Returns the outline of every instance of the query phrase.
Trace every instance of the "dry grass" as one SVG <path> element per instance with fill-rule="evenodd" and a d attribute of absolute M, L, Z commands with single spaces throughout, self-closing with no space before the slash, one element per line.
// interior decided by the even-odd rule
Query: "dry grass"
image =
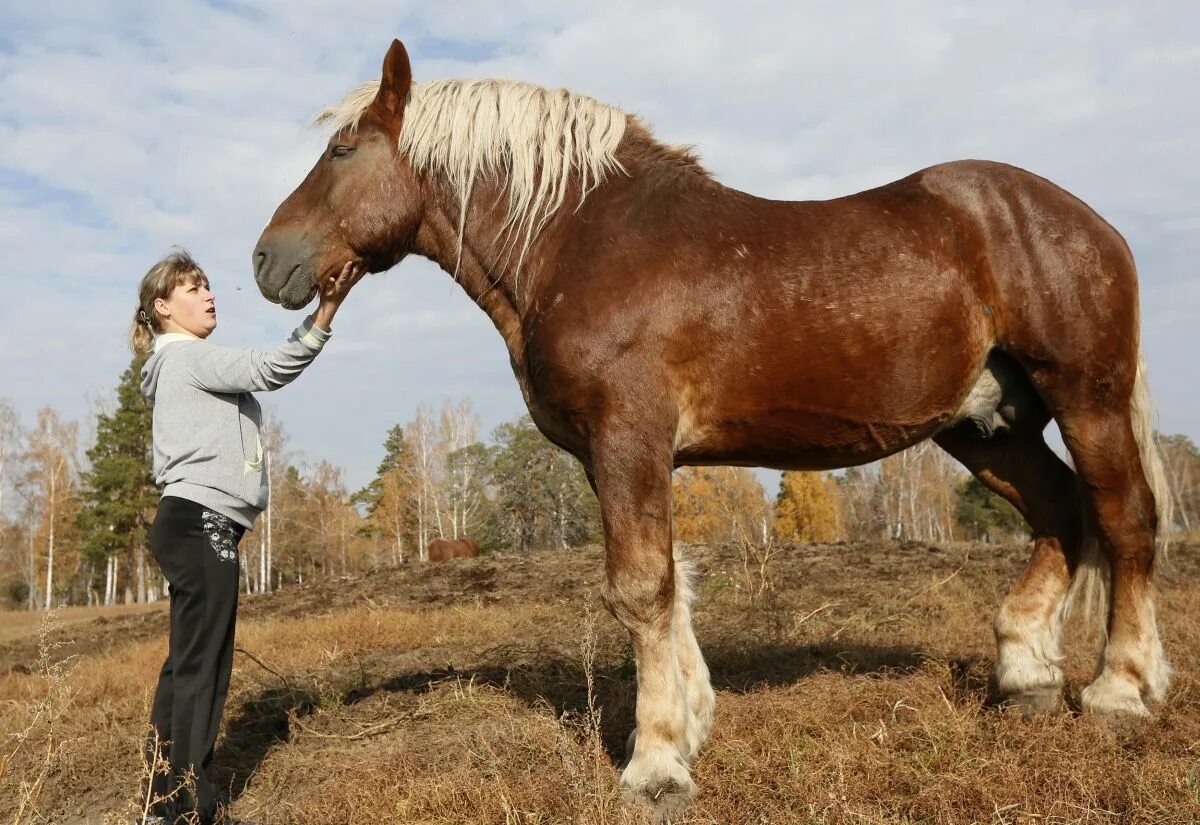
<path fill-rule="evenodd" d="M 717 726 L 694 771 L 702 795 L 682 822 L 705 823 L 1145 823 L 1200 821 L 1200 698 L 1196 686 L 1200 616 L 1195 545 L 1175 549 L 1172 581 L 1164 581 L 1160 612 L 1167 649 L 1179 672 L 1170 699 L 1150 724 L 1117 733 L 1073 711 L 1029 720 L 989 705 L 987 683 L 993 655 L 989 616 L 1023 560 L 1024 547 L 878 545 L 780 548 L 769 562 L 769 586 L 750 595 L 739 550 L 689 549 L 701 571 L 697 626 L 718 689 Z M 483 559 L 400 571 L 245 601 L 216 779 L 233 794 L 236 814 L 268 823 L 621 823 L 639 820 L 615 798 L 616 757 L 633 720 L 633 669 L 622 632 L 605 613 L 597 621 L 595 590 L 602 566 L 598 550 L 511 560 Z M 0 723 L 5 731 L 30 731 L 0 776 L 0 812 L 14 811 L 25 790 L 40 782 L 33 822 L 98 822 L 137 805 L 143 731 L 165 636 L 99 641 L 113 626 L 76 624 L 49 633 L 86 650 L 57 688 L 35 661 L 7 661 L 0 682 Z M 1092 667 L 1095 641 L 1073 627 L 1067 705 L 1072 709 Z M 42 760 L 47 702 L 57 708 L 51 741 L 66 743 L 50 761 Z M 4 656 L 33 654 L 16 642 L 0 649 Z"/>
<path fill-rule="evenodd" d="M 109 620 L 123 617 L 164 612 L 166 604 L 164 600 L 156 603 L 108 606 L 109 607 L 64 607 L 55 609 L 55 626 L 60 629 L 73 625 L 95 622 L 98 619 Z M 36 636 L 44 613 L 35 611 L 0 609 L 0 643 Z"/>

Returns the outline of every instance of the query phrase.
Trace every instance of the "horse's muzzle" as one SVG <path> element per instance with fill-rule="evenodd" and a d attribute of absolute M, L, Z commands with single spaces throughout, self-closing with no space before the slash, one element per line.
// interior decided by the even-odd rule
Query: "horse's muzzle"
<path fill-rule="evenodd" d="M 252 255 L 253 268 L 256 282 L 262 295 L 269 300 L 290 309 L 301 308 L 309 302 L 316 290 L 314 279 L 314 262 L 315 248 L 298 238 L 281 237 L 277 235 L 269 237 L 264 233 Z"/>

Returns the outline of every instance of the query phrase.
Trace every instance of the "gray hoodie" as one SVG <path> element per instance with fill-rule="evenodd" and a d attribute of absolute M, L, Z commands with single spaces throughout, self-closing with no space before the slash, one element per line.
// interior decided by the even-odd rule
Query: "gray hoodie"
<path fill-rule="evenodd" d="M 313 361 L 331 335 L 315 326 L 310 316 L 275 351 L 267 352 L 226 348 L 183 333 L 167 333 L 155 337 L 154 351 L 142 369 L 142 392 L 153 401 L 153 473 L 163 496 L 174 496 L 194 501 L 249 528 L 266 505 L 268 490 L 259 431 L 262 410 L 251 392 L 276 390 L 292 381 Z"/>

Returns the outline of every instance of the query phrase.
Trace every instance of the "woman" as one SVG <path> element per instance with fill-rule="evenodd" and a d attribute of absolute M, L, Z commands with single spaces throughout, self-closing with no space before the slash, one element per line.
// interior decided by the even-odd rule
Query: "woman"
<path fill-rule="evenodd" d="M 177 251 L 155 264 L 142 280 L 131 340 L 135 353 L 149 357 L 142 370 L 142 390 L 153 402 L 153 472 L 162 495 L 150 535 L 150 548 L 170 586 L 170 634 L 168 655 L 161 671 L 152 708 L 148 755 L 166 757 L 170 773 L 155 773 L 151 783 L 152 796 L 160 799 L 149 822 L 170 822 L 194 810 L 201 823 L 216 822 L 221 813 L 214 786 L 206 776 L 228 690 L 232 660 L 239 577 L 238 542 L 267 504 L 267 487 L 259 429 L 262 411 L 252 392 L 278 389 L 295 379 L 315 358 L 329 338 L 335 312 L 364 271 L 354 260 L 321 287 L 318 307 L 275 352 L 223 348 L 206 341 L 216 326 L 216 309 L 208 278 L 186 251 Z"/>

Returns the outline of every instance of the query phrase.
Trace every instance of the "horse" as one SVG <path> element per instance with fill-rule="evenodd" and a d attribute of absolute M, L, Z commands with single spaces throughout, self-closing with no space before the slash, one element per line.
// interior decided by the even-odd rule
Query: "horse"
<path fill-rule="evenodd" d="M 480 556 L 480 548 L 478 543 L 471 539 L 448 539 L 438 538 L 429 542 L 426 551 L 426 559 L 431 562 L 462 558 L 474 558 Z"/>
<path fill-rule="evenodd" d="M 1068 606 L 1098 593 L 1107 615 L 1107 636 L 1094 680 L 1081 692 L 1084 710 L 1116 718 L 1143 717 L 1166 693 L 1170 673 L 1156 625 L 1151 577 L 1170 516 L 1162 466 L 1154 448 L 1151 403 L 1139 342 L 1138 284 L 1132 253 L 1121 235 L 1086 204 L 1046 179 L 1010 165 L 969 159 L 933 166 L 877 188 L 833 200 L 789 202 L 761 198 L 720 185 L 690 150 L 661 144 L 640 119 L 581 94 L 508 80 L 414 82 L 407 50 L 393 40 L 380 75 L 316 116 L 334 131 L 325 151 L 299 186 L 280 204 L 253 251 L 254 278 L 266 299 L 299 309 L 349 260 L 381 273 L 412 253 L 432 260 L 454 278 L 496 326 L 532 418 L 545 437 L 579 459 L 600 502 L 605 548 L 603 602 L 630 635 L 636 661 L 636 712 L 620 782 L 623 794 L 669 814 L 697 792 L 689 770 L 713 726 L 714 692 L 691 623 L 692 582 L 687 563 L 672 552 L 671 473 L 680 465 L 738 465 L 821 471 L 872 462 L 930 438 L 1022 513 L 1032 529 L 1032 556 L 995 615 L 995 690 L 1031 711 L 1062 706 L 1061 632 Z M 1042 431 L 1055 420 L 1074 467 L 1048 447 Z"/>

